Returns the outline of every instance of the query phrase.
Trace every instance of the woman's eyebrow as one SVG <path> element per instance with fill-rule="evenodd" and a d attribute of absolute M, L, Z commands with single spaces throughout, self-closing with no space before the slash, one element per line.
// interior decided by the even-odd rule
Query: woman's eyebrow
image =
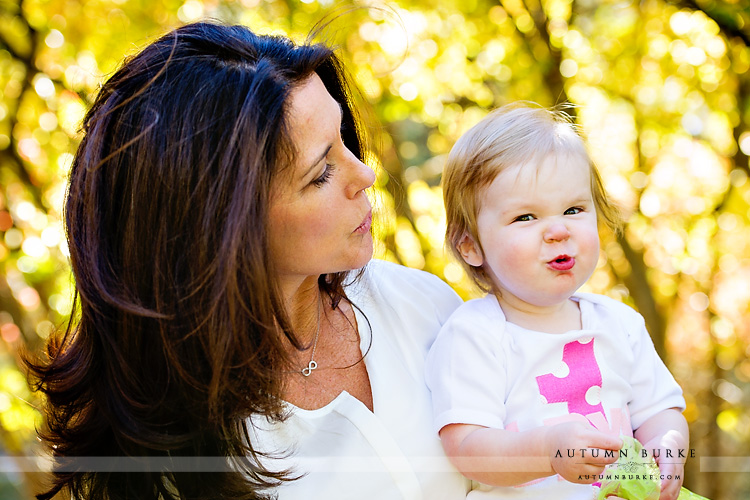
<path fill-rule="evenodd" d="M 332 148 L 332 144 L 329 144 L 323 153 L 313 161 L 310 165 L 305 171 L 302 177 L 303 178 L 307 177 L 310 171 L 312 171 L 328 154 Z M 338 106 L 340 114 L 340 120 L 343 121 L 344 113 L 343 106 L 337 101 Z"/>
<path fill-rule="evenodd" d="M 329 144 L 325 150 L 315 159 L 305 171 L 301 178 L 307 177 L 312 170 L 316 168 L 319 163 L 326 157 L 332 148 L 332 144 Z"/>
<path fill-rule="evenodd" d="M 310 166 L 306 169 L 301 177 L 306 178 L 309 174 L 328 154 L 332 148 L 333 144 L 329 144 L 325 150 L 325 151 L 311 162 Z M 340 115 L 340 124 L 343 120 L 344 116 L 344 110 L 342 104 L 336 101 Z"/>

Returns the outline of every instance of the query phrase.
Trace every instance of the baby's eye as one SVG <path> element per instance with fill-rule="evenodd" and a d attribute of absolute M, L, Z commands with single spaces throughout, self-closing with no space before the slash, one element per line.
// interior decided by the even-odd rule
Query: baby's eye
<path fill-rule="evenodd" d="M 525 214 L 520 216 L 519 216 L 514 219 L 513 222 L 521 222 L 530 221 L 534 219 L 534 216 L 531 214 Z"/>
<path fill-rule="evenodd" d="M 584 210 L 580 207 L 572 207 L 567 209 L 564 213 L 564 215 L 575 215 L 580 213 Z"/>

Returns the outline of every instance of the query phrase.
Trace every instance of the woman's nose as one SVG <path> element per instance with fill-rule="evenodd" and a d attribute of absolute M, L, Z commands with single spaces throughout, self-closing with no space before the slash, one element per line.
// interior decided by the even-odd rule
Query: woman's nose
<path fill-rule="evenodd" d="M 355 157 L 354 157 L 351 164 L 352 172 L 351 176 L 352 176 L 347 188 L 347 196 L 353 198 L 363 191 L 372 186 L 376 179 L 375 171 L 368 166 Z"/>
<path fill-rule="evenodd" d="M 570 233 L 567 227 L 564 223 L 558 222 L 554 222 L 548 226 L 544 234 L 544 240 L 549 243 L 554 242 L 565 241 L 570 237 Z"/>

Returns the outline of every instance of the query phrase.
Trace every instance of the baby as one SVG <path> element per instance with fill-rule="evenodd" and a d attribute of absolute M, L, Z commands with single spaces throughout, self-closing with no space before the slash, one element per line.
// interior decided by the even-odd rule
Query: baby
<path fill-rule="evenodd" d="M 623 435 L 634 436 L 655 456 L 663 477 L 660 500 L 675 500 L 681 487 L 688 436 L 682 391 L 657 354 L 641 316 L 626 305 L 604 296 L 577 292 L 594 272 L 600 254 L 599 223 L 616 230 L 619 220 L 583 142 L 567 115 L 528 104 L 516 104 L 493 111 L 457 141 L 449 156 L 443 176 L 448 245 L 487 296 L 461 305 L 444 325 L 427 359 L 426 377 L 433 394 L 435 426 L 448 456 L 458 469 L 476 483 L 468 498 L 591 499 L 603 468 L 617 459 Z"/>

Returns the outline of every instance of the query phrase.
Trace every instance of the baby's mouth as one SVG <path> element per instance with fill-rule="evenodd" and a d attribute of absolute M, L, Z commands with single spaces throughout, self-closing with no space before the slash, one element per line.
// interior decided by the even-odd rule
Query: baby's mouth
<path fill-rule="evenodd" d="M 567 271 L 573 268 L 575 264 L 575 258 L 567 255 L 560 255 L 550 261 L 546 264 L 551 268 L 558 271 Z"/>

